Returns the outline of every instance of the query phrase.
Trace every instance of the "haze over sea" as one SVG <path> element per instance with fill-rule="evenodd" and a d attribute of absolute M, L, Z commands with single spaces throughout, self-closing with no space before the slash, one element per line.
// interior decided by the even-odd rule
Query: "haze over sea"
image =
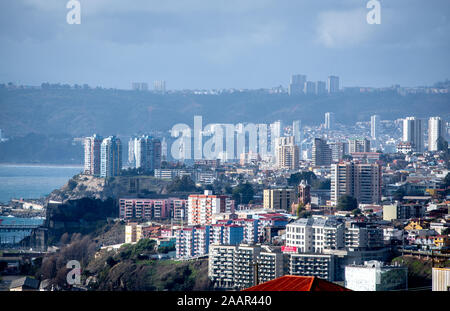
<path fill-rule="evenodd" d="M 82 171 L 82 166 L 66 165 L 45 165 L 23 164 L 0 164 L 0 202 L 5 203 L 14 198 L 32 199 L 36 199 L 47 195 L 54 190 L 59 188 L 65 184 L 73 176 Z"/>

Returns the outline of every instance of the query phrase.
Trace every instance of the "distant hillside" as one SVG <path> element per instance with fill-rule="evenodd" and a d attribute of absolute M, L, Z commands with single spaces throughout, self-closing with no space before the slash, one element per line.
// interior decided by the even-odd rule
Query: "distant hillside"
<path fill-rule="evenodd" d="M 96 132 L 102 135 L 130 135 L 151 130 L 167 131 L 176 123 L 192 124 L 194 115 L 203 115 L 204 123 L 223 122 L 234 123 L 245 122 L 269 122 L 279 119 L 288 122 L 298 118 L 305 124 L 316 124 L 323 121 L 323 114 L 328 111 L 335 112 L 337 122 L 352 124 L 356 121 L 369 121 L 372 114 L 377 113 L 384 119 L 393 119 L 413 115 L 420 117 L 439 116 L 450 118 L 450 94 L 424 94 L 401 96 L 395 93 L 349 94 L 343 93 L 331 96 L 289 96 L 285 94 L 268 94 L 257 91 L 217 95 L 190 95 L 174 94 L 160 95 L 149 92 L 97 89 L 10 89 L 2 88 L 0 92 L 0 127 L 7 136 L 23 136 L 32 132 L 39 134 L 51 135 L 59 133 L 66 133 L 71 136 L 85 136 Z"/>

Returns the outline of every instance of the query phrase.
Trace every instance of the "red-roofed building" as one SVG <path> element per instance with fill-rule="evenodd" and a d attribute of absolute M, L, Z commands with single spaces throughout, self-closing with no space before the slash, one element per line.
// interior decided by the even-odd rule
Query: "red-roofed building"
<path fill-rule="evenodd" d="M 341 286 L 316 277 L 308 276 L 298 276 L 286 275 L 278 278 L 255 286 L 242 290 L 245 291 L 351 291 L 346 288 Z"/>

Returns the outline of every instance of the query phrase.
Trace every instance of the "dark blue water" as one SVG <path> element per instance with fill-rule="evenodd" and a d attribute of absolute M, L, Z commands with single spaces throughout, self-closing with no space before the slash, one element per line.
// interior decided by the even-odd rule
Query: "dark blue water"
<path fill-rule="evenodd" d="M 18 199 L 35 199 L 43 197 L 47 195 L 54 190 L 59 188 L 65 184 L 73 176 L 81 172 L 83 167 L 79 166 L 67 166 L 23 165 L 12 165 L 0 164 L 0 202 L 6 203 L 13 198 Z"/>

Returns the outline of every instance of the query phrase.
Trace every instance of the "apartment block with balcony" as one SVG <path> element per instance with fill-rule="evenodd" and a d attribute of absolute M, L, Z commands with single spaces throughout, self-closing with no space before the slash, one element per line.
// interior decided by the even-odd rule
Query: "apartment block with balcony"
<path fill-rule="evenodd" d="M 335 281 L 335 256 L 330 254 L 291 254 L 289 262 L 289 274 L 293 275 L 308 276 L 313 276 L 330 281 Z"/>

